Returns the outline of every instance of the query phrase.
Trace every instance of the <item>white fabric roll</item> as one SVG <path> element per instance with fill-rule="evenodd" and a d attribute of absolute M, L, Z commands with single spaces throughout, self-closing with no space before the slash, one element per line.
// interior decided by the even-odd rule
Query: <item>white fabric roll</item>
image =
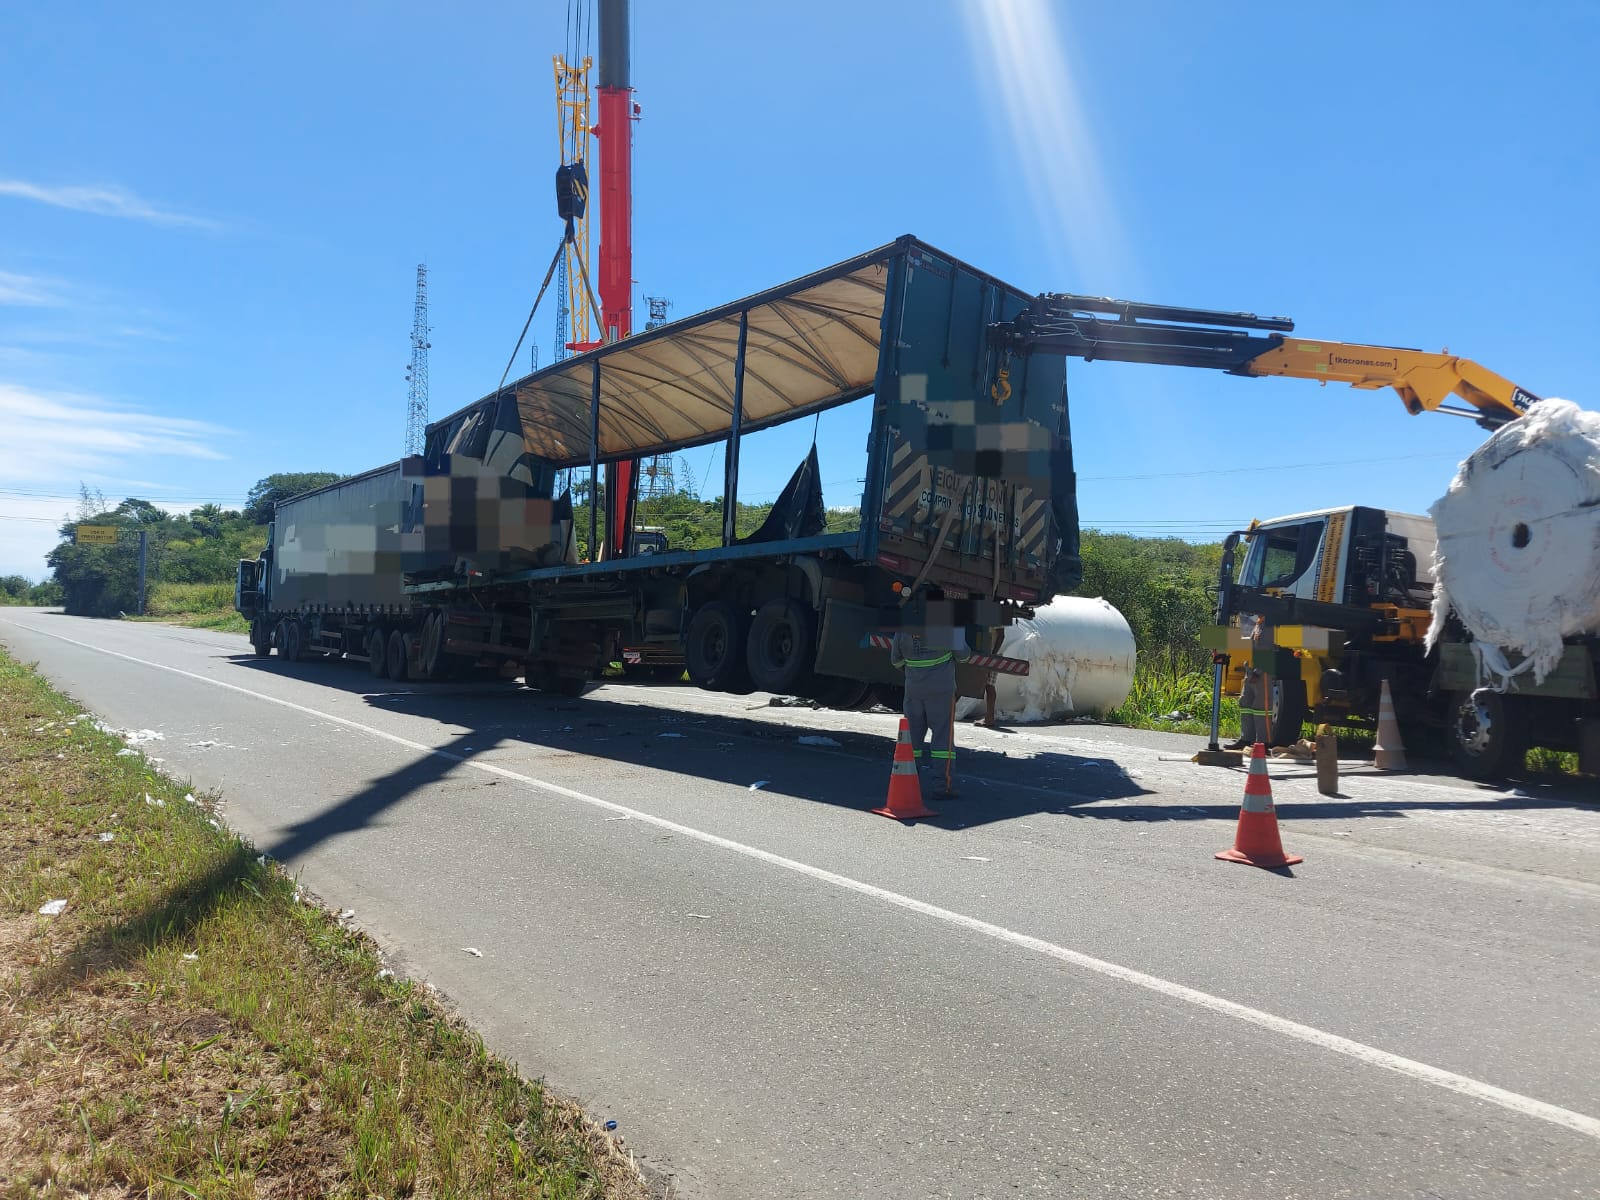
<path fill-rule="evenodd" d="M 1462 463 L 1446 495 L 1429 509 L 1436 523 L 1435 590 L 1429 647 L 1437 638 L 1452 607 L 1480 645 L 1479 665 L 1504 688 L 1509 675 L 1504 651 L 1522 651 L 1538 683 L 1558 663 L 1566 636 L 1600 632 L 1600 415 L 1561 399 L 1538 401 L 1525 416 L 1503 427 Z"/>

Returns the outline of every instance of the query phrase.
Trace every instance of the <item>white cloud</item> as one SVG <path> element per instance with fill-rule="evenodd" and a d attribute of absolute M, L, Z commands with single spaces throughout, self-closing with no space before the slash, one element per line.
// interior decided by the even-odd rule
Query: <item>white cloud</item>
<path fill-rule="evenodd" d="M 64 303 L 57 293 L 58 285 L 52 281 L 33 276 L 4 271 L 0 271 L 0 305 L 31 307 L 55 307 Z"/>
<path fill-rule="evenodd" d="M 57 524 L 76 508 L 76 500 L 66 498 L 83 481 L 102 489 L 113 506 L 127 491 L 126 480 L 133 471 L 146 478 L 167 479 L 142 490 L 160 505 L 159 491 L 181 491 L 186 461 L 226 459 L 215 445 L 231 431 L 209 423 L 122 407 L 98 397 L 44 392 L 0 381 L 0 551 L 0 574 L 19 572 L 37 579 L 45 573 L 43 555 L 57 543 Z"/>
<path fill-rule="evenodd" d="M 0 575 L 21 574 L 38 583 L 50 574 L 43 557 L 60 542 L 59 525 L 75 511 L 76 503 L 53 499 L 20 498 L 0 495 Z"/>
<path fill-rule="evenodd" d="M 126 189 L 114 186 L 45 186 L 21 180 L 0 179 L 0 194 L 31 200 L 61 208 L 100 215 L 139 220 L 170 226 L 184 226 L 214 230 L 220 228 L 219 224 L 207 219 L 157 208 Z"/>
<path fill-rule="evenodd" d="M 74 485 L 78 479 L 116 474 L 119 469 L 136 466 L 148 471 L 150 458 L 222 460 L 226 457 L 212 444 L 229 432 L 209 423 L 122 408 L 99 398 L 38 391 L 0 382 L 0 479 L 18 482 L 38 481 Z"/>

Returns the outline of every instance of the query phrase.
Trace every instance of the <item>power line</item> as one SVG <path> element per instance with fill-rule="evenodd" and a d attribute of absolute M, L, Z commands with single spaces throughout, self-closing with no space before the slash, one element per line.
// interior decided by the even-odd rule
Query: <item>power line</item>
<path fill-rule="evenodd" d="M 1435 454 L 1332 460 L 1318 462 L 1253 466 L 1228 466 L 1227 474 L 1259 473 L 1330 468 L 1372 464 L 1407 462 L 1429 459 L 1449 458 L 1459 460 L 1459 455 L 1436 453 Z M 1126 481 L 1213 477 L 1221 473 L 1216 467 L 1193 471 L 1106 475 L 1078 475 L 1079 481 Z"/>

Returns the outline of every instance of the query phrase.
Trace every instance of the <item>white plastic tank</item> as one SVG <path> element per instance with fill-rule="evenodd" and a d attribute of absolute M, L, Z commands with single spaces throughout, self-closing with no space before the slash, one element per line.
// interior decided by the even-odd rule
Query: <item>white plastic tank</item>
<path fill-rule="evenodd" d="M 1128 623 L 1118 610 L 1101 598 L 1059 597 L 1037 612 L 1032 620 L 1018 621 L 1006 629 L 1000 653 L 1030 662 L 1028 676 L 995 675 L 997 717 L 1011 721 L 1043 721 L 1077 715 L 1102 714 L 1122 704 L 1131 690 L 1135 668 L 1135 641 Z M 958 716 L 965 718 L 982 714 L 983 700 L 966 698 L 958 704 Z"/>

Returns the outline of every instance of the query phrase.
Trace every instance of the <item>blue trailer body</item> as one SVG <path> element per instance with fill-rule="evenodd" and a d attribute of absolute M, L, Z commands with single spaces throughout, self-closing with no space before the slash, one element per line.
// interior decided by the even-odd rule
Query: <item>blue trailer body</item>
<path fill-rule="evenodd" d="M 428 551 L 405 571 L 404 592 L 411 600 L 408 669 L 430 675 L 453 661 L 515 659 L 535 685 L 572 689 L 627 647 L 687 667 L 702 687 L 791 691 L 833 700 L 894 677 L 882 652 L 862 649 L 864 635 L 896 620 L 918 585 L 938 584 L 976 624 L 1001 624 L 1077 584 L 1081 573 L 1064 362 L 1036 358 L 1003 400 L 989 392 L 988 329 L 1020 312 L 1031 296 L 910 237 L 773 289 L 561 362 L 516 381 L 430 426 L 426 454 L 404 465 L 424 494 L 417 531 Z M 555 493 L 562 473 L 588 472 L 595 495 L 605 464 L 721 442 L 725 448 L 723 545 L 637 555 L 599 545 L 602 524 L 592 505 L 587 530 L 574 529 L 571 496 Z M 810 416 L 871 396 L 865 459 L 850 465 L 865 480 L 858 531 L 825 533 Z M 742 438 L 795 422 L 797 470 L 764 527 L 742 538 L 734 532 Z M 599 561 L 577 561 L 576 536 L 586 532 Z M 493 536 L 482 536 L 485 520 L 502 526 Z"/>

